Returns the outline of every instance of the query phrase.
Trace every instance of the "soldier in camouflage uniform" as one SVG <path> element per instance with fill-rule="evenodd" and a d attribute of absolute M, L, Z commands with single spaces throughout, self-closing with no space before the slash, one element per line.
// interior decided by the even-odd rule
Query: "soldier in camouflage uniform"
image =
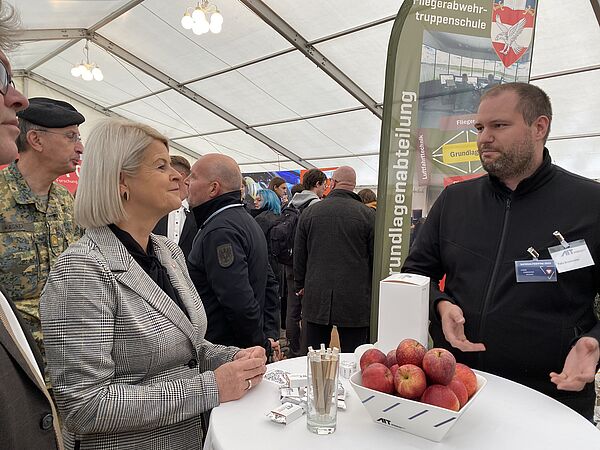
<path fill-rule="evenodd" d="M 86 119 L 68 103 L 46 98 L 32 98 L 28 108 L 18 113 L 20 132 L 17 142 L 19 159 L 0 172 L 0 283 L 13 301 L 30 329 L 44 357 L 44 352 L 39 314 L 39 299 L 51 268 L 60 254 L 81 236 L 73 217 L 73 197 L 64 187 L 54 182 L 57 177 L 75 170 L 83 150 L 77 126 Z"/>

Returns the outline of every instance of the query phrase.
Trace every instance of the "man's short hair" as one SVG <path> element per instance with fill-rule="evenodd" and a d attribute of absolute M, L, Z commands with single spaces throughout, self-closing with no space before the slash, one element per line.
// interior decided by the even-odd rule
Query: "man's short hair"
<path fill-rule="evenodd" d="M 326 182 L 327 178 L 324 172 L 318 169 L 310 169 L 305 173 L 303 177 L 302 184 L 304 185 L 304 189 L 309 190 L 314 188 L 318 182 L 322 184 Z"/>
<path fill-rule="evenodd" d="M 190 174 L 191 170 L 191 166 L 190 163 L 185 157 L 177 155 L 174 155 L 170 157 L 172 167 L 179 172 L 182 172 L 186 174 L 186 176 Z"/>
<path fill-rule="evenodd" d="M 20 133 L 16 140 L 17 149 L 20 154 L 27 150 L 28 146 L 27 139 L 27 135 L 29 131 L 36 130 L 40 130 L 44 128 L 34 124 L 33 124 L 25 119 L 21 118 L 19 120 L 19 125 Z"/>
<path fill-rule="evenodd" d="M 299 184 L 295 184 L 291 189 L 291 193 L 293 197 L 296 193 L 302 192 L 304 189 L 304 185 L 300 183 L 297 183 Z"/>
<path fill-rule="evenodd" d="M 168 139 L 151 127 L 147 125 L 129 121 L 124 119 L 108 119 L 94 128 L 89 135 L 85 151 L 85 162 L 82 166 L 74 206 L 75 221 L 84 228 L 94 228 L 120 222 L 127 218 L 120 190 L 120 174 L 134 175 L 139 169 L 143 161 L 145 150 L 154 140 L 158 140 L 168 148 Z"/>
<path fill-rule="evenodd" d="M 552 119 L 552 108 L 550 99 L 544 91 L 535 85 L 521 82 L 515 82 L 496 85 L 488 90 L 481 96 L 481 102 L 488 97 L 494 97 L 502 94 L 506 92 L 515 92 L 519 98 L 517 109 L 521 114 L 526 124 L 530 126 L 536 120 L 541 116 L 547 116 L 549 120 L 547 133 L 544 139 L 544 143 L 546 142 L 550 131 L 550 127 Z"/>

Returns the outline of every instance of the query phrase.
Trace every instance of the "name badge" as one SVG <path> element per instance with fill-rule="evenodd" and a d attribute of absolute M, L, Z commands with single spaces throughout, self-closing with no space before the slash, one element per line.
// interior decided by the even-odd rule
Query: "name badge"
<path fill-rule="evenodd" d="M 569 243 L 567 248 L 563 245 L 559 245 L 547 248 L 556 266 L 558 273 L 562 273 L 594 265 L 594 262 L 584 239 L 582 239 Z"/>
<path fill-rule="evenodd" d="M 515 261 L 515 266 L 516 280 L 518 283 L 537 282 L 557 282 L 557 269 L 553 260 L 527 260 L 525 261 Z"/>

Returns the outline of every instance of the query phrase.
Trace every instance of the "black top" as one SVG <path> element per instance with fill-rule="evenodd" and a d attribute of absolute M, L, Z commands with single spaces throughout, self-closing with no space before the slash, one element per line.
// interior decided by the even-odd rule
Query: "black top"
<path fill-rule="evenodd" d="M 192 211 L 199 229 L 203 228 L 211 215 L 223 207 L 236 204 L 242 205 L 241 196 L 241 191 L 233 191 L 221 195 L 193 208 Z"/>
<path fill-rule="evenodd" d="M 145 252 L 136 240 L 127 232 L 110 223 L 109 227 L 114 234 L 125 247 L 133 258 L 155 283 L 173 300 L 186 315 L 189 319 L 189 315 L 184 304 L 176 291 L 173 287 L 167 271 L 159 260 L 154 251 L 154 247 L 150 238 Z"/>
<path fill-rule="evenodd" d="M 549 154 L 545 149 L 543 162 L 534 174 L 519 183 L 513 192 L 495 177 L 486 176 L 448 186 L 435 202 L 403 266 L 403 271 L 429 276 L 432 282 L 430 288 L 430 332 L 435 346 L 446 348 L 454 353 L 458 362 L 516 381 L 558 399 L 581 397 L 592 408 L 595 396 L 591 382 L 582 392 L 558 391 L 548 375 L 551 371 L 560 372 L 575 340 L 586 334 L 600 340 L 600 324 L 593 313 L 594 298 L 600 290 L 600 184 L 568 172 L 552 164 Z M 596 265 L 557 274 L 557 282 L 520 283 L 516 281 L 515 262 L 532 260 L 527 248 L 535 247 L 541 261 L 551 259 L 548 248 L 560 244 L 553 234 L 557 229 L 569 243 L 584 238 Z M 447 300 L 460 306 L 465 317 L 464 332 L 469 341 L 485 343 L 485 352 L 460 352 L 446 341 L 435 306 L 439 300 Z M 437 283 L 445 275 L 445 291 L 440 292 Z"/>

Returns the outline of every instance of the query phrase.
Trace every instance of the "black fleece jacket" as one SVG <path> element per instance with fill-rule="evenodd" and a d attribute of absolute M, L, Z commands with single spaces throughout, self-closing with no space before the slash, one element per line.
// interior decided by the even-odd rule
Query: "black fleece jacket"
<path fill-rule="evenodd" d="M 552 164 L 548 152 L 545 148 L 543 163 L 537 171 L 511 191 L 495 177 L 486 176 L 447 187 L 435 203 L 403 267 L 403 271 L 431 277 L 430 301 L 432 306 L 430 332 L 436 345 L 450 349 L 460 362 L 519 382 L 560 400 L 563 396 L 594 398 L 591 382 L 582 392 L 568 393 L 558 391 L 549 378 L 550 371 L 561 372 L 568 352 L 579 337 L 588 335 L 600 340 L 600 326 L 593 312 L 593 302 L 600 285 L 600 184 L 569 172 Z M 515 261 L 532 260 L 526 249 L 533 247 L 540 253 L 539 259 L 551 259 L 547 248 L 560 244 L 552 233 L 559 230 L 568 242 L 584 238 L 596 265 L 559 274 L 557 282 L 531 283 L 516 283 Z M 435 306 L 443 298 L 461 306 L 465 317 L 465 336 L 472 342 L 483 342 L 486 347 L 486 352 L 464 353 L 454 348 L 445 340 Z M 439 291 L 436 284 L 446 274 L 445 292 Z"/>

